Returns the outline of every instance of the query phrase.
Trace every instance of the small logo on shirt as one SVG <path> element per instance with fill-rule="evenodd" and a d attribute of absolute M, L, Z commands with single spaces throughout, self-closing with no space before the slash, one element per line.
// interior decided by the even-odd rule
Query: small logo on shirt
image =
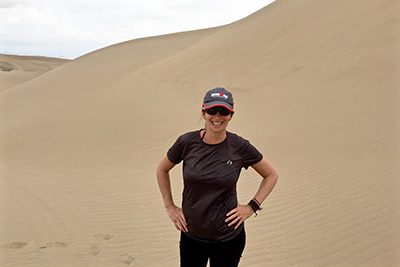
<path fill-rule="evenodd" d="M 228 160 L 227 163 L 227 165 L 232 165 L 234 163 L 230 160 Z"/>

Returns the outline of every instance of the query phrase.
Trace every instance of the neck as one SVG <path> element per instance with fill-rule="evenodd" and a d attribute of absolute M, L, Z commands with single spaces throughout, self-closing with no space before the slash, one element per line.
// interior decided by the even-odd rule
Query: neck
<path fill-rule="evenodd" d="M 226 130 L 225 130 L 221 132 L 215 132 L 205 129 L 200 132 L 201 135 L 203 135 L 205 131 L 206 133 L 204 136 L 203 141 L 208 144 L 216 144 L 220 143 L 224 141 L 227 135 Z"/>

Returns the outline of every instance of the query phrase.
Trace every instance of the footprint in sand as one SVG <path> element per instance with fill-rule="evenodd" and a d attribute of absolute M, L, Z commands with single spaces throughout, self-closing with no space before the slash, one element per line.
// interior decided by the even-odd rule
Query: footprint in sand
<path fill-rule="evenodd" d="M 7 243 L 4 247 L 4 248 L 11 249 L 20 249 L 26 246 L 28 244 L 24 242 L 10 242 L 12 243 Z"/>
<path fill-rule="evenodd" d="M 95 245 L 89 245 L 89 249 L 88 250 L 89 254 L 93 256 L 97 256 L 100 252 L 100 249 Z M 93 236 L 104 241 L 108 241 L 112 239 L 113 237 L 112 235 L 106 234 L 97 234 Z"/>
<path fill-rule="evenodd" d="M 121 254 L 120 257 L 120 261 L 127 265 L 130 265 L 135 259 L 135 258 L 127 254 Z"/>
<path fill-rule="evenodd" d="M 50 242 L 43 246 L 39 247 L 39 249 L 56 248 L 64 248 L 68 246 L 70 244 L 63 242 L 56 241 L 54 242 Z"/>
<path fill-rule="evenodd" d="M 98 234 L 94 235 L 96 238 L 99 238 L 104 240 L 107 241 L 111 240 L 113 237 L 112 235 L 106 234 Z"/>
<path fill-rule="evenodd" d="M 93 256 L 97 256 L 100 252 L 100 251 L 97 246 L 93 245 L 90 245 L 89 250 L 89 254 Z"/>

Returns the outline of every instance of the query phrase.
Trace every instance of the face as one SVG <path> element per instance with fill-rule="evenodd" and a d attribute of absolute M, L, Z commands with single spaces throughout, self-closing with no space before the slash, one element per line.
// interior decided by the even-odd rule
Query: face
<path fill-rule="evenodd" d="M 206 130 L 211 131 L 218 133 L 225 131 L 228 125 L 228 124 L 232 117 L 233 113 L 228 112 L 230 113 L 227 115 L 224 114 L 228 113 L 227 109 L 221 107 L 217 107 L 218 112 L 215 112 L 215 110 L 209 109 L 213 111 L 211 112 L 203 111 L 203 117 L 205 120 Z M 223 109 L 222 111 L 219 109 Z"/>

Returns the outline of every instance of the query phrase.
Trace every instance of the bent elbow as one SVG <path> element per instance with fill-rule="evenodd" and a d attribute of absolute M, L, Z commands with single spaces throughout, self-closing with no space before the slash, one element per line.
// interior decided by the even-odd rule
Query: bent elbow
<path fill-rule="evenodd" d="M 271 173 L 271 174 L 266 177 L 266 178 L 270 180 L 274 183 L 276 183 L 278 179 L 279 175 L 275 170 Z"/>

